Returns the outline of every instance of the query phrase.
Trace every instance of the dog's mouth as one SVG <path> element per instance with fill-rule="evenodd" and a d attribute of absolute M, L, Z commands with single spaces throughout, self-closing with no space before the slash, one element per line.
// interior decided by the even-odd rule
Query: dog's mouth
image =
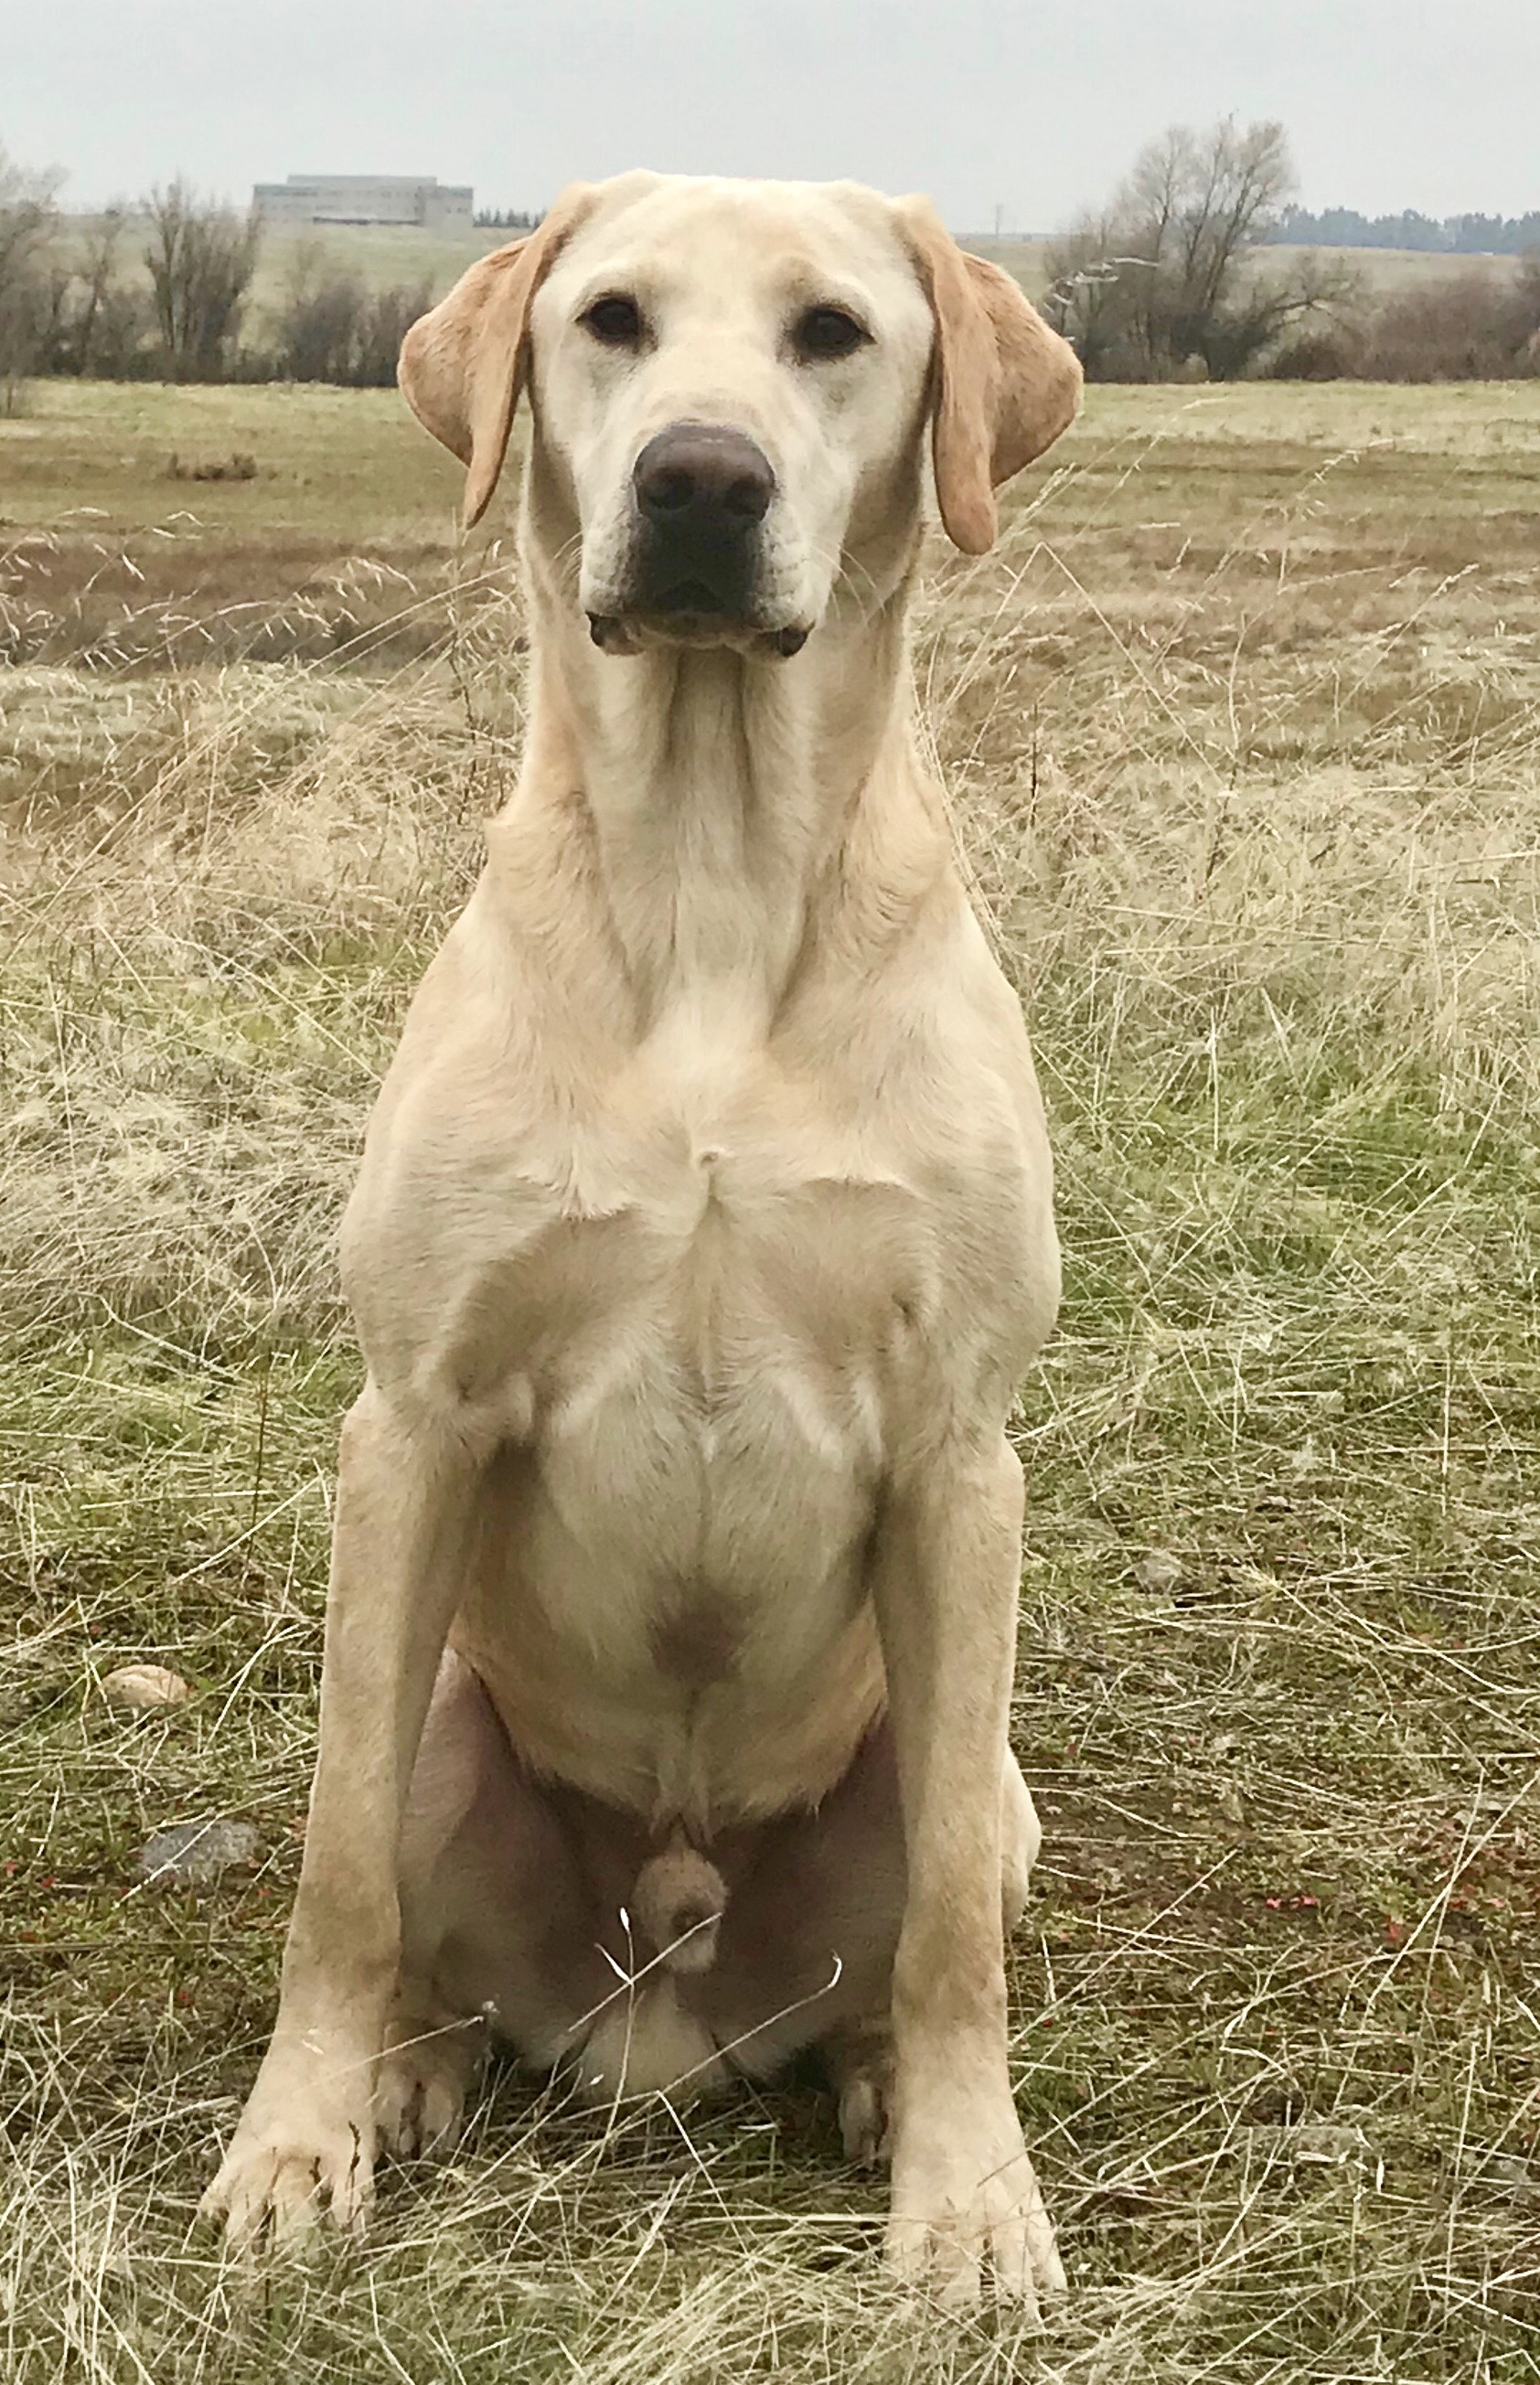
<path fill-rule="evenodd" d="M 655 647 L 727 648 L 784 660 L 799 653 L 810 634 L 810 627 L 795 624 L 769 626 L 752 621 L 723 606 L 705 581 L 682 581 L 650 597 L 645 605 L 618 614 L 588 613 L 591 642 L 607 656 L 633 656 Z"/>

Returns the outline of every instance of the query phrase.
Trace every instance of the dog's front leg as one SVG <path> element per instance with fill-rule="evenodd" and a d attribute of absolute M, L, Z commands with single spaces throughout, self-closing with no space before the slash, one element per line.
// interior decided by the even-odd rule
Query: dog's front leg
<path fill-rule="evenodd" d="M 1001 1801 L 1018 1607 L 1022 1491 L 1020 1463 L 1002 1434 L 989 1442 L 933 1447 L 892 1492 L 879 1543 L 875 1590 L 899 1769 L 907 1854 L 907 1898 L 894 1975 L 893 2201 L 888 2237 L 889 2263 L 907 2282 L 936 2291 L 945 2303 L 965 2305 L 977 2298 L 986 2254 L 1000 2293 L 1028 2303 L 1064 2285 L 1053 2232 L 1026 2151 L 1008 2081 L 1003 1940 Z"/>
<path fill-rule="evenodd" d="M 232 2143 L 203 2204 L 237 2244 L 250 2244 L 269 2223 L 280 2240 L 306 2231 L 324 2204 L 341 2226 L 358 2226 L 370 2194 L 374 2148 L 373 2084 L 397 1970 L 400 1929 L 396 1868 L 403 1808 L 437 1664 L 460 1591 L 478 1456 L 447 1431 L 404 1417 L 370 1384 L 343 1426 L 320 1699 L 320 1733 L 301 1876 L 282 1967 L 280 2009 L 272 2038 Z"/>

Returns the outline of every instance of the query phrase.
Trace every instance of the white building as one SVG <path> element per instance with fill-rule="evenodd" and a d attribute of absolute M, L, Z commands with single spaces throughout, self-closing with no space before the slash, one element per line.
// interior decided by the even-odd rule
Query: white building
<path fill-rule="evenodd" d="M 472 187 L 442 185 L 436 179 L 343 175 L 292 175 L 282 183 L 257 183 L 254 189 L 254 205 L 266 221 L 312 225 L 343 224 L 413 225 L 435 231 L 470 229 L 474 221 Z"/>

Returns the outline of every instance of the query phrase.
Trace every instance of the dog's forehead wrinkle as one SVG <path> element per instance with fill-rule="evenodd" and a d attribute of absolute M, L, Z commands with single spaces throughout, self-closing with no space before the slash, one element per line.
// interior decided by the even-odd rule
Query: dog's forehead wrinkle
<path fill-rule="evenodd" d="M 907 268 L 908 254 L 892 204 L 855 185 L 733 182 L 681 178 L 661 181 L 612 210 L 602 208 L 577 231 L 553 277 L 568 283 L 597 274 L 632 275 L 659 291 L 685 286 L 729 265 L 756 281 L 771 280 L 800 288 L 812 287 L 822 278 L 858 280 Z M 719 296 L 732 288 L 718 282 Z"/>

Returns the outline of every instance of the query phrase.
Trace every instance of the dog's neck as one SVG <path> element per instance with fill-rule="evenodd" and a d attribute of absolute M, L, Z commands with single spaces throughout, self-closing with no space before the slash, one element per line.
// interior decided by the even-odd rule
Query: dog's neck
<path fill-rule="evenodd" d="M 912 780 L 905 632 L 909 575 L 874 609 L 837 598 L 799 655 L 788 659 L 715 648 L 654 647 L 626 657 L 600 653 L 571 594 L 526 550 L 532 606 L 532 706 L 525 775 L 581 803 L 600 892 L 634 997 L 638 1030 L 648 1033 L 671 1018 L 757 1037 L 766 1033 L 794 978 L 816 905 L 828 902 L 842 846 L 868 790 Z"/>

